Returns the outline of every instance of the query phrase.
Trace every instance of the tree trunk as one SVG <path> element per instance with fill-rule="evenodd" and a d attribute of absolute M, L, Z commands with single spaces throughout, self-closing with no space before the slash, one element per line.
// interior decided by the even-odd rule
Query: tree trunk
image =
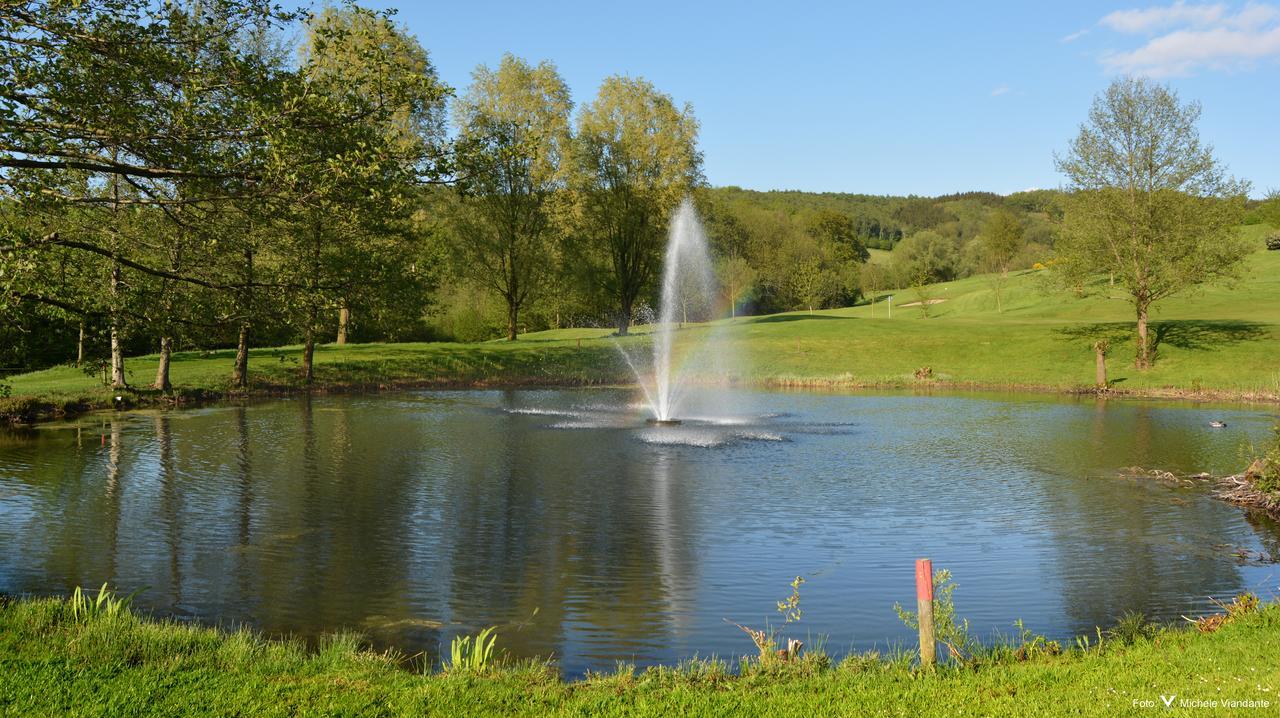
<path fill-rule="evenodd" d="M 314 377 L 313 366 L 315 342 L 314 339 L 314 330 L 309 327 L 306 332 L 304 343 L 303 357 L 302 362 L 303 378 L 304 384 L 311 384 Z"/>
<path fill-rule="evenodd" d="M 1152 366 L 1148 326 L 1148 307 L 1146 303 L 1139 303 L 1137 310 L 1137 348 L 1136 367 L 1141 370 L 1146 370 Z"/>
<path fill-rule="evenodd" d="M 246 322 L 240 325 L 238 342 L 232 380 L 234 386 L 245 389 L 248 385 L 248 342 L 250 330 L 250 325 Z"/>
<path fill-rule="evenodd" d="M 113 321 L 110 333 L 111 357 L 111 388 L 127 388 L 128 384 L 125 374 L 123 351 L 118 328 Z"/>
<path fill-rule="evenodd" d="M 344 345 L 348 343 L 348 336 L 350 320 L 350 309 L 344 306 L 339 309 L 339 316 L 338 329 L 336 341 L 337 345 Z"/>
<path fill-rule="evenodd" d="M 171 391 L 172 388 L 170 380 L 170 363 L 172 347 L 172 338 L 163 336 L 160 340 L 160 345 L 159 362 L 156 377 L 153 388 L 166 392 Z"/>
<path fill-rule="evenodd" d="M 127 388 L 127 380 L 125 376 L 123 350 L 120 338 L 116 309 L 121 283 L 121 271 L 119 263 L 114 263 L 112 269 L 110 286 L 112 301 L 112 310 L 110 331 L 112 388 Z"/>
<path fill-rule="evenodd" d="M 75 364 L 77 368 L 81 366 L 84 360 L 84 354 L 86 330 L 84 321 L 79 322 L 79 333 L 77 345 L 77 356 Z"/>
<path fill-rule="evenodd" d="M 621 309 L 617 317 L 617 335 L 624 336 L 628 334 L 631 319 L 632 309 L 631 302 L 624 299 L 622 303 Z"/>
<path fill-rule="evenodd" d="M 508 318 L 507 339 L 514 342 L 517 338 L 518 306 L 514 302 L 508 301 Z"/>

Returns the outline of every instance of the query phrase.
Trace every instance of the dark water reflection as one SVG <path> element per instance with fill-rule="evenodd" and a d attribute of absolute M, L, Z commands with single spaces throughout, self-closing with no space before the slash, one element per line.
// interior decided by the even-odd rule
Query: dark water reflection
<path fill-rule="evenodd" d="M 1209 607 L 1209 599 L 1248 590 L 1274 594 L 1280 571 L 1266 560 L 1280 552 L 1280 527 L 1189 490 L 1117 477 L 1117 468 L 1136 465 L 1221 473 L 1238 469 L 1244 443 L 1263 440 L 1272 418 L 1260 409 L 1020 397 L 734 393 L 739 421 L 641 429 L 627 391 L 432 392 L 364 397 L 305 398 L 180 412 L 123 414 L 0 436 L 0 592 L 47 594 L 109 582 L 125 591 L 146 586 L 136 603 L 159 614 L 306 636 L 349 627 L 408 653 L 436 654 L 455 634 L 502 623 L 500 643 L 518 655 L 555 655 L 571 674 L 617 661 L 670 662 L 695 654 L 744 654 L 751 646 L 725 619 L 762 625 L 794 575 L 805 575 L 800 633 L 826 634 L 833 653 L 909 638 L 891 608 L 913 597 L 913 559 L 926 554 L 956 575 L 958 608 L 984 636 L 1022 617 L 1031 628 L 1058 638 L 1088 632 L 1131 609 L 1168 620 Z M 1206 428 L 1211 417 L 1228 421 L 1225 431 Z"/>

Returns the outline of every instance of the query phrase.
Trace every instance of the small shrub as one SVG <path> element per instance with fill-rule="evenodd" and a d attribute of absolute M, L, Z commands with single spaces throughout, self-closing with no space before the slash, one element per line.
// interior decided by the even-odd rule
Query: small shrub
<path fill-rule="evenodd" d="M 957 619 L 952 594 L 957 586 L 952 582 L 951 573 L 946 569 L 940 569 L 933 574 L 934 597 L 933 604 L 935 635 L 936 639 L 947 647 L 950 657 L 960 663 L 966 662 L 978 646 L 977 641 L 969 634 L 969 623 L 967 619 Z M 894 610 L 905 625 L 914 630 L 919 629 L 919 618 L 917 613 L 905 610 L 900 604 L 895 603 Z"/>
<path fill-rule="evenodd" d="M 789 639 L 785 648 L 778 649 L 778 631 L 767 624 L 764 630 L 754 629 L 731 621 L 725 620 L 746 633 L 757 649 L 760 662 L 764 664 L 776 660 L 790 660 L 798 657 L 803 646 L 801 640 Z M 790 595 L 776 604 L 776 609 L 784 618 L 784 625 L 798 622 L 803 614 L 800 605 L 800 586 L 806 581 L 797 575 L 790 584 L 792 591 Z"/>
<path fill-rule="evenodd" d="M 843 658 L 838 665 L 838 670 L 853 673 L 860 673 L 875 669 L 882 668 L 881 654 L 877 651 L 868 651 L 863 653 L 850 653 Z"/>
<path fill-rule="evenodd" d="M 1280 494 L 1280 423 L 1273 428 L 1274 437 L 1271 443 L 1253 463 L 1247 473 L 1255 488 L 1263 493 Z"/>
<path fill-rule="evenodd" d="M 482 673 L 489 670 L 493 666 L 494 652 L 496 641 L 496 627 L 490 627 L 483 630 L 476 636 L 455 636 L 451 643 L 450 660 L 445 667 L 448 672 Z"/>
<path fill-rule="evenodd" d="M 1049 640 L 1043 635 L 1034 633 L 1024 625 L 1023 620 L 1019 619 L 1015 623 L 1018 633 L 1018 645 L 1014 652 L 1014 657 L 1019 661 L 1024 661 L 1042 657 L 1058 655 L 1062 653 L 1062 647 L 1059 641 Z"/>
<path fill-rule="evenodd" d="M 1107 632 L 1108 639 L 1123 645 L 1130 645 L 1141 640 L 1147 640 L 1155 636 L 1158 627 L 1142 612 L 1130 610 L 1124 613 L 1113 628 Z"/>

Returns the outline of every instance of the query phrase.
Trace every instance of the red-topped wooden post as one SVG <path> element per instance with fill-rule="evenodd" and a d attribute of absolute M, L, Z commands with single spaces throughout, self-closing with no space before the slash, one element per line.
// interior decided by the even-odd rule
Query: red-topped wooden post
<path fill-rule="evenodd" d="M 934 629 L 933 600 L 933 574 L 931 560 L 926 558 L 916 560 L 916 580 L 919 626 L 920 656 L 922 666 L 932 669 L 936 661 L 936 645 Z"/>

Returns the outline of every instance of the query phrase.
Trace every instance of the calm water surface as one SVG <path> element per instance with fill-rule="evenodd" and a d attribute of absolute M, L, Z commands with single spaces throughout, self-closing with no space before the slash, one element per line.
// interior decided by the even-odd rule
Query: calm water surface
<path fill-rule="evenodd" d="M 1280 585 L 1280 526 L 1192 490 L 1119 477 L 1118 468 L 1137 465 L 1186 472 L 1238 471 L 1244 445 L 1263 440 L 1274 417 L 1263 409 L 1013 396 L 936 396 L 726 392 L 701 394 L 689 424 L 673 428 L 645 428 L 631 392 L 619 390 L 435 392 L 295 399 L 185 411 L 107 415 L 0 436 L 0 592 L 49 594 L 108 582 L 124 591 L 143 589 L 135 604 L 161 615 L 308 637 L 344 628 L 361 631 L 376 644 L 435 655 L 455 635 L 499 623 L 501 644 L 518 656 L 556 656 L 570 675 L 628 660 L 644 665 L 697 655 L 749 653 L 748 639 L 724 620 L 762 626 L 796 574 L 803 576 L 803 620 L 793 635 L 825 635 L 832 654 L 911 640 L 892 606 L 913 601 L 913 559 L 926 555 L 955 574 L 957 609 L 985 637 L 1021 618 L 1033 629 L 1059 639 L 1090 632 L 1132 609 L 1165 620 L 1210 608 L 1209 599 L 1249 590 L 1272 596 Z M 1209 430 L 1209 419 L 1227 420 L 1227 430 Z"/>

